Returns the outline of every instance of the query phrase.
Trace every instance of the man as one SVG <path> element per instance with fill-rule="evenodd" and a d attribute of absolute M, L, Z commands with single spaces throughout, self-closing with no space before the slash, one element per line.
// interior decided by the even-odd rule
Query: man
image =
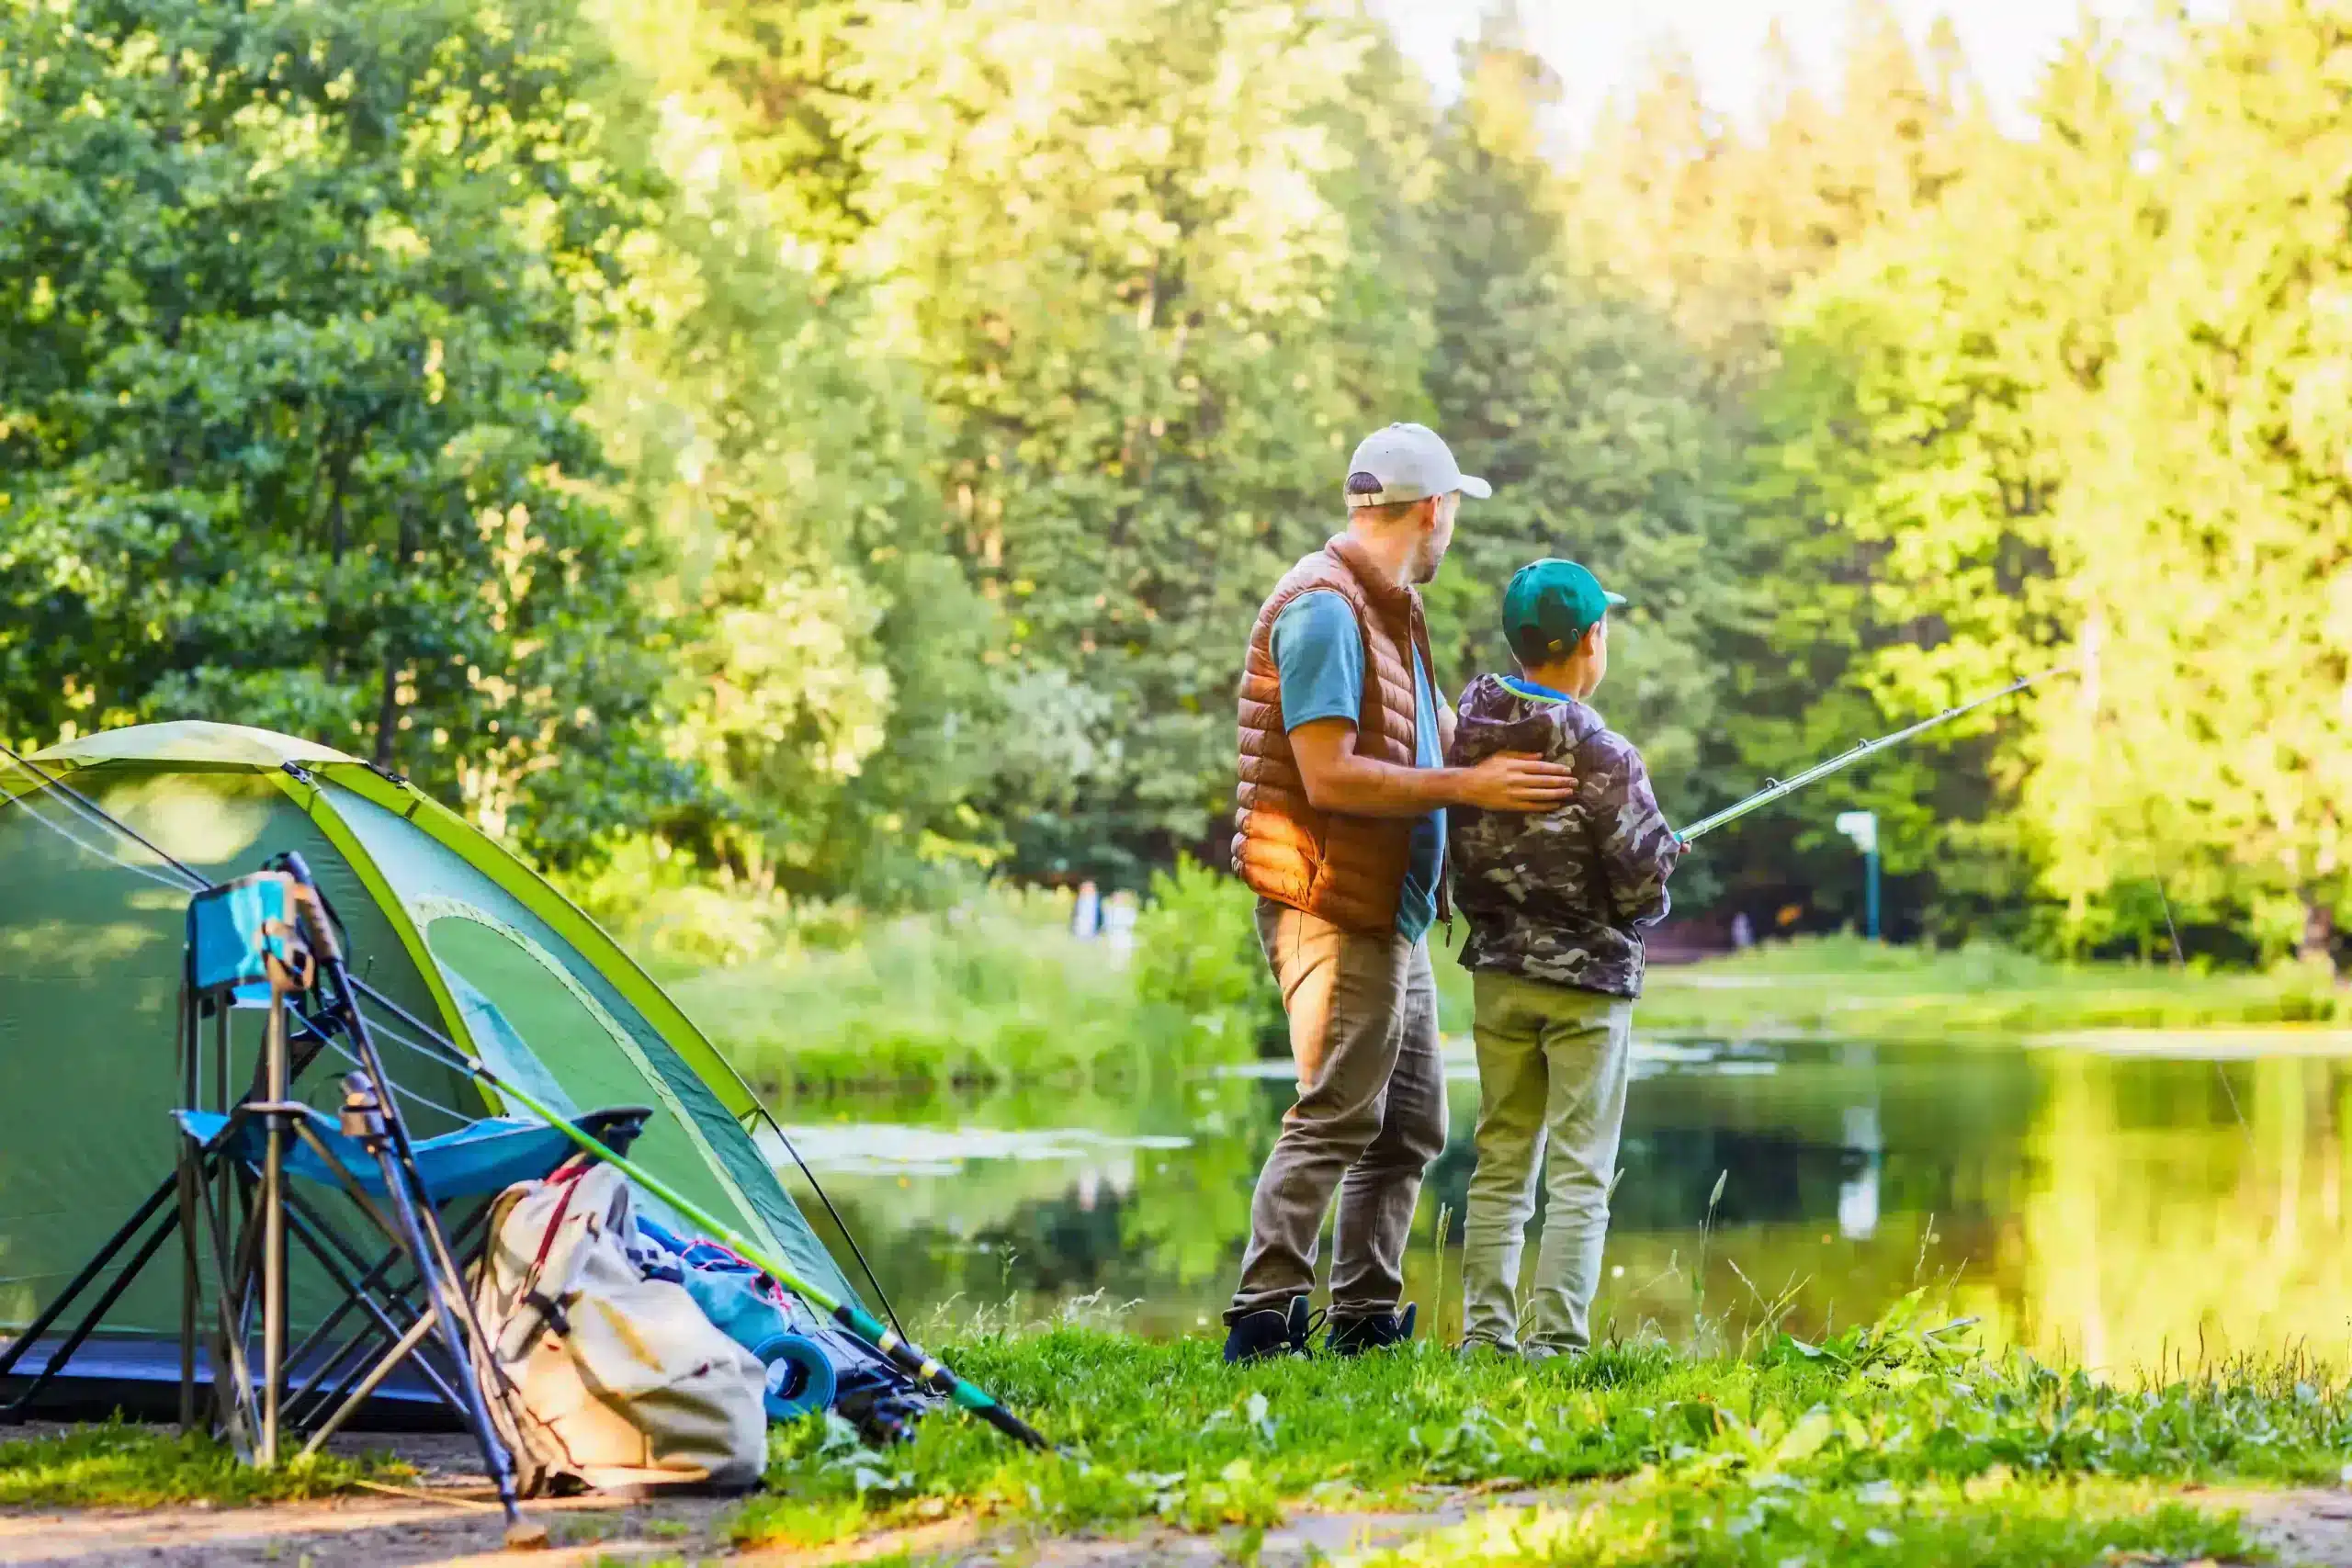
<path fill-rule="evenodd" d="M 1358 446 L 1346 478 L 1349 529 L 1295 565 L 1263 604 L 1251 634 L 1239 696 L 1239 765 L 1234 869 L 1259 896 L 1258 931 L 1288 1015 L 1299 1093 L 1259 1179 L 1239 1287 L 1227 1314 L 1228 1361 L 1307 1350 L 1317 1232 L 1337 1191 L 1329 1349 L 1350 1355 L 1410 1337 L 1413 1310 L 1399 1311 L 1404 1248 L 1424 1170 L 1442 1147 L 1447 1126 L 1427 931 L 1442 907 L 1446 806 L 1472 805 L 1498 811 L 1548 812 L 1572 796 L 1572 770 L 1523 754 L 1498 754 L 1467 770 L 1444 767 L 1446 705 L 1438 698 L 1418 585 L 1433 578 L 1449 545 L 1462 495 L 1489 496 L 1486 481 L 1462 474 L 1446 445 L 1424 425 L 1393 424 Z"/>

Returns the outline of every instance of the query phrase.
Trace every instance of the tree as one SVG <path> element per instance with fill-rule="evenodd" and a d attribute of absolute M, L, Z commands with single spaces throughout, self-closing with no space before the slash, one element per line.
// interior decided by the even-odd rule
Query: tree
<path fill-rule="evenodd" d="M 1025 0 L 879 0 L 865 8 L 859 51 L 841 75 L 837 118 L 859 172 L 850 204 L 865 221 L 844 269 L 876 290 L 888 339 L 918 367 L 943 438 L 933 479 L 967 570 L 1004 615 L 1009 635 L 995 668 L 1036 772 L 1001 779 L 986 807 L 1010 828 L 1028 870 L 1079 864 L 1114 874 L 1210 837 L 1230 797 L 1232 684 L 1249 615 L 1286 560 L 1338 527 L 1344 454 L 1368 425 L 1418 411 L 1419 350 L 1400 207 L 1380 166 L 1410 148 L 1385 122 L 1407 71 L 1369 22 L 1257 0 L 1061 0 L 1042 9 Z"/>
<path fill-rule="evenodd" d="M 2241 908 L 2263 947 L 2328 958 L 2351 885 L 2352 697 L 2352 421 L 2346 412 L 2352 336 L 2352 228 L 2341 198 L 2351 101 L 2352 27 L 2329 7 L 2275 0 L 2193 32 L 2177 88 L 2183 109 L 2161 150 L 2168 219 L 2143 299 L 2123 321 L 2072 526 L 2080 564 L 2071 585 L 2086 626 L 2098 627 L 2097 692 L 2052 758 L 2087 761 L 2085 726 L 2096 738 L 2100 785 L 2090 791 L 2052 772 L 2031 796 L 2054 828 L 2054 888 L 2077 898 L 2147 865 L 2177 867 L 2200 898 Z"/>
<path fill-rule="evenodd" d="M 1713 626 L 1742 612 L 1725 547 L 1736 519 L 1724 496 L 1735 452 L 1709 399 L 1707 362 L 1679 343 L 1670 322 L 1573 254 L 1563 209 L 1566 194 L 1544 148 L 1544 119 L 1558 86 L 1547 68 L 1498 23 L 1464 53 L 1466 93 L 1449 113 L 1436 147 L 1441 169 L 1429 222 L 1436 256 L 1435 342 L 1428 378 L 1440 428 L 1468 465 L 1495 483 L 1492 500 L 1468 503 L 1445 569 L 1429 594 L 1438 662 L 1458 682 L 1477 671 L 1510 668 L 1497 614 L 1503 588 L 1518 567 L 1546 554 L 1580 558 L 1631 601 L 1602 704 L 1615 724 L 1642 746 L 1669 803 L 1689 807 L 1703 796 L 1694 772 L 1714 716 L 1704 648 Z"/>
<path fill-rule="evenodd" d="M 609 468 L 578 414 L 582 334 L 613 312 L 624 247 L 646 193 L 615 177 L 606 139 L 628 133 L 582 107 L 600 54 L 561 8 L 529 3 L 492 14 L 447 0 L 234 9 L 169 0 L 159 5 L 9 6 L 0 19 L 0 710 L 13 732 L 43 738 L 141 718 L 200 716 L 262 723 L 341 745 L 463 796 L 484 825 L 555 853 L 574 851 L 673 781 L 643 743 L 662 641 L 626 591 L 639 547 L 599 499 Z"/>
<path fill-rule="evenodd" d="M 642 76 L 627 89 L 663 106 L 650 157 L 674 197 L 632 257 L 631 288 L 644 307 L 619 324 L 596 374 L 595 417 L 627 469 L 627 502 L 647 533 L 663 541 L 670 570 L 653 590 L 684 632 L 673 665 L 673 752 L 694 762 L 711 788 L 658 824 L 664 836 L 760 886 L 893 902 L 920 896 L 944 871 L 993 858 L 1001 833 L 965 803 L 998 773 L 1000 701 L 982 663 L 1000 638 L 997 620 L 945 546 L 943 508 L 929 480 L 936 439 L 915 378 L 876 346 L 881 326 L 867 293 L 842 276 L 840 252 L 858 225 L 845 206 L 849 166 L 821 107 L 837 17 L 822 10 L 669 4 L 607 14 L 616 39 L 663 39 L 662 50 L 632 51 Z"/>

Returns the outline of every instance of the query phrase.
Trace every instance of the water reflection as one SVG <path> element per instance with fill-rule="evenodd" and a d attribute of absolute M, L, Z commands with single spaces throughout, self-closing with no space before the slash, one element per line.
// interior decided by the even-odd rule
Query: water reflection
<path fill-rule="evenodd" d="M 2343 1130 L 2352 1111 L 2352 1057 L 2271 1055 L 2199 1058 L 2183 1041 L 2119 1037 L 2050 1048 L 1647 1041 L 1639 1048 L 1604 1288 L 1595 1314 L 1617 1333 L 1730 1337 L 1783 1307 L 1799 1333 L 1869 1317 L 1917 1283 L 1933 1283 L 1985 1323 L 1989 1337 L 2111 1366 L 2299 1344 L 2333 1358 L 2352 1348 L 2352 1273 L 2345 1254 Z M 1289 1090 L 1279 1066 L 1131 1099 L 1082 1099 L 1060 1092 L 945 1103 L 804 1102 L 779 1108 L 802 1154 L 824 1177 L 901 1310 L 1021 1303 L 1029 1312 L 1091 1292 L 1136 1304 L 1129 1323 L 1147 1334 L 1188 1333 L 1215 1319 L 1240 1255 L 1251 1185 Z M 1453 1142 L 1431 1171 L 1408 1267 L 1408 1290 L 1427 1304 L 1438 1280 L 1437 1210 L 1448 1207 L 1445 1331 L 1458 1320 L 1458 1245 L 1476 1094 L 1466 1056 L 1450 1063 Z"/>

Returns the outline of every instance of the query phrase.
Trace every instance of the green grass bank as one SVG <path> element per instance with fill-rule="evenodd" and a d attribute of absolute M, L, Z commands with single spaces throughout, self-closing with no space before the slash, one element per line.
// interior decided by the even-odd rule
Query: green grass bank
<path fill-rule="evenodd" d="M 916 1089 L 1049 1082 L 1126 1083 L 1168 1079 L 1255 1055 L 1259 1031 L 1280 1011 L 1251 933 L 1250 895 L 1236 882 L 1187 863 L 1157 877 L 1127 952 L 1070 935 L 1071 898 L 1043 891 L 993 888 L 948 912 L 874 921 L 842 913 L 827 926 L 789 930 L 741 963 L 690 969 L 673 964 L 672 992 L 753 1084 L 766 1090 Z"/>
<path fill-rule="evenodd" d="M 1351 1511 L 1429 1507 L 1429 1486 L 1535 1495 L 1535 1504 L 1420 1540 L 1392 1561 L 1739 1564 L 2098 1562 L 2102 1551 L 2145 1551 L 2184 1560 L 2245 1551 L 2236 1524 L 2179 1499 L 2190 1482 L 2335 1483 L 2352 1453 L 2352 1396 L 2333 1374 L 2293 1361 L 2215 1368 L 2139 1384 L 2115 1384 L 2021 1358 L 1990 1359 L 1919 1314 L 1917 1302 L 1824 1346 L 1779 1337 L 1743 1355 L 1697 1359 L 1659 1346 L 1617 1346 L 1580 1361 L 1535 1366 L 1493 1356 L 1466 1360 L 1429 1344 L 1351 1362 L 1324 1359 L 1230 1370 L 1207 1337 L 1146 1345 L 1087 1327 L 961 1343 L 956 1363 L 1031 1416 L 1066 1453 L 1026 1455 L 969 1420 L 931 1420 L 912 1446 L 887 1454 L 863 1450 L 841 1425 L 808 1424 L 783 1433 L 769 1487 L 733 1525 L 744 1543 L 818 1546 L 888 1527 L 970 1513 L 1053 1531 L 1119 1528 L 1141 1520 L 1239 1532 L 1244 1562 L 1253 1537 L 1300 1506 Z"/>
<path fill-rule="evenodd" d="M 700 906 L 621 924 L 625 941 L 651 957 L 684 1006 L 760 1087 L 785 1092 L 1071 1082 L 1122 1084 L 1247 1060 L 1279 1025 L 1279 1007 L 1256 949 L 1250 896 L 1231 879 L 1188 864 L 1159 879 L 1124 959 L 1104 942 L 1072 939 L 1067 895 L 994 888 L 944 914 L 878 919 L 835 908 L 797 922 L 764 917 L 741 903 Z M 1654 965 L 1636 1018 L 1645 1032 L 1711 1037 L 1792 1034 L 1905 1040 L 2004 1037 L 2109 1030 L 2352 1027 L 2352 993 L 2324 971 L 2290 964 L 2266 972 L 2216 972 L 2128 963 L 2061 963 L 1989 945 L 1937 951 L 1834 936 L 1775 942 L 1698 964 Z M 1445 953 L 1437 957 L 1442 1023 L 1449 1034 L 1467 1034 L 1472 1014 L 1472 977 Z M 728 931 L 734 948 L 700 934 L 717 925 Z"/>
<path fill-rule="evenodd" d="M 2168 1030 L 2352 1024 L 2352 993 L 2323 968 L 2290 964 L 2264 972 L 2219 972 L 2128 963 L 2058 963 L 2011 950 L 1977 944 L 1954 950 L 1898 946 L 1842 935 L 1773 942 L 1695 964 L 1654 966 L 1636 1016 L 1645 1030 L 1732 1036 L 1764 1031 L 1897 1039 L 2031 1035 L 2108 1029 Z"/>
<path fill-rule="evenodd" d="M 1031 1536 L 1159 1526 L 1223 1533 L 1238 1562 L 1253 1561 L 1261 1533 L 1296 1511 L 1421 1511 L 1466 1490 L 1503 1505 L 1370 1558 L 1382 1568 L 1473 1562 L 1738 1565 L 2109 1562 L 2247 1557 L 2255 1549 L 2229 1512 L 2200 1506 L 2195 1486 L 2336 1484 L 2352 1457 L 2352 1392 L 2334 1371 L 2294 1358 L 2185 1369 L 2144 1380 L 2106 1381 L 2022 1357 L 1988 1357 L 1913 1301 L 1823 1345 L 1751 1334 L 1735 1353 L 1702 1357 L 1655 1344 L 1614 1344 L 1582 1360 L 1533 1365 L 1490 1355 L 1466 1360 L 1427 1342 L 1374 1357 L 1225 1367 L 1212 1337 L 1143 1343 L 1095 1324 L 950 1337 L 951 1359 L 1035 1421 L 1059 1450 L 1034 1455 L 954 1412 L 923 1422 L 912 1444 L 877 1452 L 835 1419 L 776 1428 L 765 1488 L 726 1520 L 725 1534 L 743 1547 L 825 1548 L 954 1517 Z M 100 1426 L 47 1440 L 0 1445 L 0 1505 L 138 1506 L 204 1497 L 236 1503 L 318 1495 L 356 1484 L 363 1472 L 346 1464 L 264 1477 L 237 1470 L 213 1447 Z"/>

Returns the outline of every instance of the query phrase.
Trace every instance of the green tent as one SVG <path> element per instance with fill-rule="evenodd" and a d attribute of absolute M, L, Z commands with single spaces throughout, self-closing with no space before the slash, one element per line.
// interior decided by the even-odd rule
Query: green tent
<path fill-rule="evenodd" d="M 755 1096 L 678 1008 L 594 923 L 491 839 L 406 784 L 325 747 L 250 728 L 183 721 L 106 732 L 42 751 L 33 761 L 159 848 L 214 882 L 244 874 L 278 852 L 299 850 L 348 928 L 355 973 L 516 1082 L 571 1110 L 640 1104 L 655 1110 L 633 1155 L 690 1198 L 771 1244 L 815 1283 L 851 1300 L 856 1294 L 781 1185 L 755 1132 L 763 1117 Z M 175 1036 L 187 892 L 153 855 L 0 758 L 0 1336 L 23 1327 L 173 1168 Z M 175 1376 L 179 1290 L 175 1244 L 120 1297 L 68 1376 Z M 466 1076 L 394 1043 L 383 1047 L 416 1137 L 499 1111 Z M 331 1108 L 339 1064 L 322 1058 L 299 1086 L 306 1100 Z M 333 1298 L 297 1273 L 292 1311 L 298 1327 Z M 258 1015 L 241 1015 L 247 1061 L 258 1037 Z"/>

